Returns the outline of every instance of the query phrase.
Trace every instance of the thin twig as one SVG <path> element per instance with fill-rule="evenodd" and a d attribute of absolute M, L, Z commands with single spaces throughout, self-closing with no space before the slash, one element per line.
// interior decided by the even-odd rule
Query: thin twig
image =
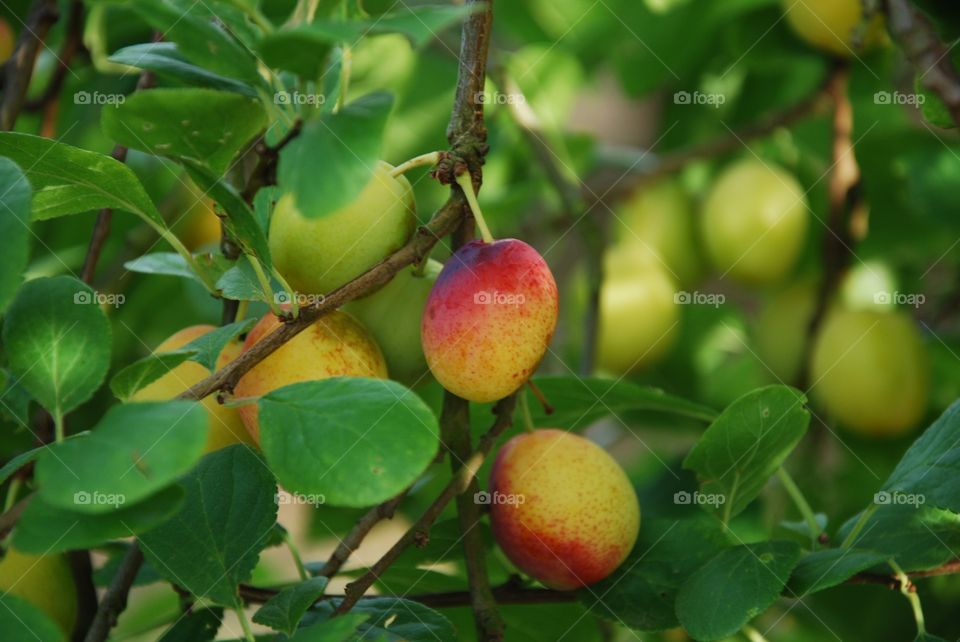
<path fill-rule="evenodd" d="M 36 98 L 25 101 L 23 109 L 30 112 L 35 111 L 45 111 L 58 100 L 72 61 L 80 52 L 85 51 L 83 44 L 84 14 L 84 3 L 80 0 L 73 0 L 67 19 L 64 38 L 57 56 L 57 64 L 43 92 Z"/>
<path fill-rule="evenodd" d="M 56 0 L 36 0 L 31 8 L 19 37 L 16 48 L 4 67 L 3 97 L 0 101 L 0 131 L 11 131 L 22 108 L 32 77 L 38 54 L 50 29 L 59 17 L 59 8 Z"/>
<path fill-rule="evenodd" d="M 92 624 L 85 638 L 85 642 L 102 642 L 106 640 L 112 627 L 116 624 L 118 616 L 126 607 L 128 595 L 139 570 L 144 560 L 143 554 L 137 542 L 133 542 L 124 557 L 117 572 L 103 596 Z"/>
<path fill-rule="evenodd" d="M 382 520 L 392 518 L 398 506 L 407 495 L 410 489 L 407 488 L 398 495 L 372 508 L 358 521 L 350 532 L 340 543 L 328 559 L 319 575 L 330 578 L 336 575 L 352 554 L 360 545 L 372 529 Z"/>

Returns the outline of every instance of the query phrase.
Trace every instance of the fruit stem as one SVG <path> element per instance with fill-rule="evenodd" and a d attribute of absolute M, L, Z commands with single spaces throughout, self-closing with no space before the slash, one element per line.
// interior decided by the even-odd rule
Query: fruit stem
<path fill-rule="evenodd" d="M 236 322 L 242 321 L 246 318 L 249 304 L 249 301 L 245 300 L 242 300 L 238 302 L 236 314 L 234 320 Z"/>
<path fill-rule="evenodd" d="M 900 567 L 892 557 L 888 563 L 894 571 L 899 581 L 901 593 L 907 598 L 911 605 L 917 627 L 918 639 L 924 637 L 926 633 L 924 616 L 920 599 L 910 579 L 901 567 Z"/>
<path fill-rule="evenodd" d="M 527 379 L 526 384 L 544 409 L 545 414 L 552 415 L 555 409 L 551 406 L 543 393 L 539 388 L 532 380 Z"/>
<path fill-rule="evenodd" d="M 535 426 L 532 415 L 530 410 L 526 392 L 524 389 L 518 396 L 521 408 L 525 429 L 530 432 L 534 432 Z"/>
<path fill-rule="evenodd" d="M 244 639 L 248 642 L 256 642 L 256 639 L 252 631 L 251 625 L 247 618 L 246 614 L 242 605 L 233 608 L 239 620 L 244 633 Z"/>
<path fill-rule="evenodd" d="M 870 518 L 878 506 L 877 504 L 872 504 L 863 512 L 858 520 L 854 525 L 850 532 L 840 545 L 840 548 L 850 548 L 859 534 Z"/>
<path fill-rule="evenodd" d="M 282 537 L 283 540 L 290 552 L 293 559 L 301 581 L 305 581 L 311 578 L 310 577 L 302 561 L 302 558 L 298 549 L 290 536 L 289 532 L 285 532 Z"/>
<path fill-rule="evenodd" d="M 434 151 L 414 157 L 404 162 L 397 166 L 391 171 L 390 175 L 395 178 L 414 168 L 424 166 L 432 166 L 438 164 L 442 153 L 438 151 Z"/>
<path fill-rule="evenodd" d="M 465 172 L 456 177 L 456 181 L 463 191 L 481 234 L 482 239 L 486 243 L 493 243 L 494 239 L 487 225 L 479 206 L 472 183 L 472 179 L 469 172 Z"/>
<path fill-rule="evenodd" d="M 778 477 L 789 495 L 806 522 L 810 531 L 813 549 L 817 548 L 818 539 L 822 533 L 820 526 L 816 519 L 814 512 L 796 483 L 782 465 L 777 472 Z"/>
<path fill-rule="evenodd" d="M 280 284 L 285 291 L 290 294 L 291 304 L 291 311 L 293 318 L 297 318 L 299 314 L 299 302 L 297 294 L 278 270 L 274 267 L 272 270 L 272 275 Z"/>

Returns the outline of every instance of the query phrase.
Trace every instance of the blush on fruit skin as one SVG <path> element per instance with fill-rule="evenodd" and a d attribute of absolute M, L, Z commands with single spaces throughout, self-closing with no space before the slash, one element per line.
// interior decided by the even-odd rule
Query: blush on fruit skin
<path fill-rule="evenodd" d="M 278 388 L 295 383 L 341 376 L 387 378 L 387 368 L 381 351 L 367 331 L 347 313 L 335 311 L 323 316 L 259 363 L 241 378 L 234 389 L 235 397 L 258 397 Z M 283 324 L 275 314 L 267 313 L 252 329 L 244 343 L 244 352 Z M 258 406 L 254 402 L 239 407 L 241 418 L 255 441 L 259 444 Z"/>
<path fill-rule="evenodd" d="M 640 520 L 640 507 L 633 487 L 618 463 L 599 446 L 580 436 L 557 429 L 541 429 L 514 437 L 499 451 L 491 472 L 489 492 L 492 499 L 490 516 L 494 537 L 508 558 L 520 569 L 552 589 L 569 590 L 592 584 L 610 575 L 628 556 L 638 536 Z"/>
<path fill-rule="evenodd" d="M 425 356 L 432 373 L 445 389 L 465 399 L 476 402 L 488 402 L 506 397 L 523 385 L 535 370 L 546 351 L 556 326 L 558 311 L 558 295 L 556 283 L 545 261 L 532 247 L 516 239 L 504 239 L 488 243 L 478 240 L 465 244 L 447 261 L 428 298 L 421 328 L 421 337 Z"/>

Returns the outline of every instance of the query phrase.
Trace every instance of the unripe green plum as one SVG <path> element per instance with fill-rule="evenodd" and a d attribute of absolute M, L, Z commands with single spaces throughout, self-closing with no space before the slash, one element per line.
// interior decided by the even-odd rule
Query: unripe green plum
<path fill-rule="evenodd" d="M 443 266 L 438 261 L 428 260 L 421 274 L 412 267 L 403 269 L 385 286 L 373 294 L 348 304 L 344 309 L 355 316 L 371 333 L 383 352 L 391 378 L 408 385 L 413 385 L 423 380 L 429 372 L 420 337 L 420 329 L 424 311 L 429 294 Z"/>
<path fill-rule="evenodd" d="M 205 452 L 210 452 L 229 445 L 240 443 L 252 443 L 252 439 L 245 427 L 236 408 L 228 407 L 218 402 L 215 395 L 210 395 L 201 402 L 208 416 L 208 431 Z M 138 391 L 131 397 L 131 401 L 159 401 L 172 399 L 209 375 L 209 371 L 201 364 L 188 360 L 175 367 L 159 378 Z M 175 333 L 157 346 L 155 353 L 171 352 L 178 349 L 216 329 L 210 325 L 198 325 L 185 328 Z M 233 340 L 222 349 L 217 361 L 217 370 L 221 369 L 236 358 L 242 350 L 242 343 Z"/>
<path fill-rule="evenodd" d="M 847 427 L 865 435 L 894 436 L 910 432 L 922 418 L 927 404 L 929 388 L 928 358 L 921 336 L 910 318 L 902 313 L 865 310 L 834 310 L 827 316 L 817 336 L 811 359 L 812 396 L 815 400 Z"/>
<path fill-rule="evenodd" d="M 541 429 L 515 436 L 501 448 L 492 467 L 489 486 L 491 524 L 495 539 L 508 558 L 520 569 L 549 587 L 568 590 L 592 584 L 610 575 L 628 556 L 638 536 L 640 521 L 640 506 L 630 480 L 616 461 L 599 446 L 580 436 L 559 429 Z"/>
<path fill-rule="evenodd" d="M 309 327 L 278 348 L 244 375 L 237 384 L 234 391 L 237 397 L 260 397 L 278 388 L 300 382 L 340 376 L 387 378 L 387 368 L 381 351 L 369 333 L 355 319 L 345 312 L 335 311 L 321 317 Z M 283 324 L 273 313 L 267 313 L 249 333 L 244 345 L 246 351 Z M 241 418 L 255 441 L 259 444 L 258 404 L 251 403 L 239 407 Z"/>
<path fill-rule="evenodd" d="M 447 390 L 465 399 L 476 402 L 494 401 L 508 396 L 522 386 L 532 374 L 545 354 L 556 326 L 558 313 L 558 295 L 556 283 L 545 261 L 532 247 L 516 239 L 502 239 L 489 243 L 479 240 L 469 242 L 456 251 L 444 266 L 428 298 L 421 328 L 423 350 L 431 371 L 439 383 Z"/>
<path fill-rule="evenodd" d="M 805 353 L 810 323 L 815 312 L 818 292 L 814 282 L 802 281 L 793 284 L 775 294 L 765 305 L 759 315 L 756 330 L 756 352 L 760 359 L 779 381 L 789 384 L 795 383 L 800 375 Z"/>
<path fill-rule="evenodd" d="M 413 191 L 406 177 L 391 177 L 392 166 L 380 161 L 370 181 L 352 202 L 334 212 L 318 218 L 308 218 L 298 208 L 291 193 L 283 195 L 276 204 L 270 221 L 269 244 L 274 264 L 295 291 L 302 294 L 325 294 L 353 279 L 405 244 L 417 226 Z"/>
<path fill-rule="evenodd" d="M 843 278 L 839 290 L 840 298 L 844 306 L 849 309 L 861 309 L 887 311 L 894 309 L 893 295 L 897 292 L 897 279 L 891 268 L 881 261 L 873 260 L 854 265 Z"/>
<path fill-rule="evenodd" d="M 44 612 L 63 632 L 67 640 L 71 635 L 77 618 L 77 594 L 72 572 L 66 556 L 62 554 L 53 554 L 40 556 L 23 553 L 11 547 L 0 561 L 0 593 L 14 595 L 32 604 Z"/>
<path fill-rule="evenodd" d="M 676 340 L 679 324 L 679 312 L 675 298 L 678 290 L 660 262 L 627 246 L 616 246 L 607 252 L 604 261 L 604 279 L 600 292 L 596 361 L 599 368 L 618 375 L 628 373 L 654 364 L 671 349 Z"/>
<path fill-rule="evenodd" d="M 791 175 L 780 169 L 756 160 L 747 159 L 730 166 L 717 178 L 705 201 L 703 216 L 703 239 L 710 258 L 718 271 L 748 284 L 765 284 L 779 281 L 792 269 L 803 247 L 809 220 L 806 199 L 802 187 Z"/>
<path fill-rule="evenodd" d="M 664 264 L 671 276 L 682 286 L 687 286 L 695 282 L 701 271 L 694 226 L 694 209 L 691 200 L 679 183 L 675 181 L 662 181 L 641 189 L 625 200 L 617 210 L 618 224 L 614 223 L 620 244 L 636 246 L 652 253 Z"/>
<path fill-rule="evenodd" d="M 882 43 L 886 40 L 882 17 L 878 11 L 867 24 L 863 24 L 863 0 L 782 0 L 787 20 L 797 35 L 809 44 L 817 48 L 839 56 L 848 57 Z M 858 43 L 856 29 L 863 27 Z"/>

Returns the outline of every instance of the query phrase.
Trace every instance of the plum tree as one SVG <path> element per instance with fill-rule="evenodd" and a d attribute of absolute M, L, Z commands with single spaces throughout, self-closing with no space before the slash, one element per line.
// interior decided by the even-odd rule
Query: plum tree
<path fill-rule="evenodd" d="M 251 437 L 244 425 L 237 410 L 219 403 L 212 394 L 201 402 L 207 412 L 208 420 L 207 452 L 237 443 L 252 443 Z M 156 401 L 172 399 L 209 375 L 205 367 L 193 361 L 185 361 L 135 393 L 131 399 L 135 401 Z M 158 345 L 155 352 L 160 353 L 176 350 L 214 330 L 212 325 L 197 325 L 185 328 L 177 332 Z M 233 340 L 225 346 L 218 357 L 217 369 L 222 368 L 235 359 L 242 350 L 242 343 Z"/>
<path fill-rule="evenodd" d="M 342 376 L 386 378 L 388 370 L 383 355 L 370 334 L 351 315 L 341 311 L 334 311 L 320 318 L 308 328 L 283 345 L 244 375 L 234 388 L 237 397 L 258 397 L 278 388 L 298 382 Z M 251 331 L 244 344 L 245 351 L 281 325 L 282 321 L 275 314 L 267 313 Z M 257 405 L 252 403 L 239 407 L 241 418 L 255 441 L 259 444 L 259 429 Z"/>
<path fill-rule="evenodd" d="M 295 291 L 306 294 L 321 294 L 329 292 L 358 276 L 404 244 L 416 228 L 415 202 L 412 188 L 404 176 L 391 176 L 392 166 L 382 161 L 377 164 L 370 181 L 351 203 L 325 216 L 312 218 L 299 210 L 292 194 L 285 194 L 278 201 L 270 218 L 269 245 L 275 266 Z"/>
<path fill-rule="evenodd" d="M 702 233 L 706 248 L 715 267 L 722 273 L 749 284 L 763 284 L 779 281 L 790 271 L 802 250 L 808 225 L 808 209 L 803 189 L 793 177 L 781 169 L 757 160 L 745 159 L 726 168 L 712 186 L 704 204 Z"/>
<path fill-rule="evenodd" d="M 19 597 L 39 608 L 53 620 L 69 639 L 75 624 L 77 615 L 77 592 L 70 566 L 65 556 L 61 554 L 37 555 L 27 554 L 9 547 L 0 563 L 0 591 Z"/>
<path fill-rule="evenodd" d="M 499 546 L 518 568 L 550 587 L 567 590 L 595 583 L 612 573 L 628 555 L 639 533 L 640 506 L 631 483 L 619 465 L 606 451 L 587 439 L 558 429 L 541 429 L 515 436 L 500 449 L 492 468 L 489 485 L 492 529 Z"/>
<path fill-rule="evenodd" d="M 812 394 L 817 401 L 843 424 L 862 434 L 895 436 L 910 431 L 922 419 L 928 396 L 929 380 L 926 351 L 922 339 L 910 318 L 902 313 L 865 310 L 835 310 L 828 315 L 818 334 L 811 357 Z"/>
<path fill-rule="evenodd" d="M 421 381 L 429 372 L 420 339 L 420 329 L 427 298 L 442 268 L 442 263 L 428 259 L 421 272 L 413 268 L 404 269 L 393 278 L 390 283 L 371 295 L 350 303 L 344 309 L 354 315 L 371 333 L 383 352 L 391 378 L 411 386 Z"/>
<path fill-rule="evenodd" d="M 886 39 L 882 17 L 877 13 L 868 21 L 864 21 L 862 0 L 783 0 L 784 9 L 788 22 L 796 34 L 810 45 L 833 54 L 848 57 L 879 44 Z"/>
<path fill-rule="evenodd" d="M 463 398 L 478 402 L 488 402 L 506 397 L 525 383 L 541 360 L 546 351 L 556 326 L 558 314 L 558 292 L 552 273 L 541 255 L 524 242 L 512 238 L 489 242 L 477 240 L 465 244 L 446 262 L 428 298 L 421 328 L 423 350 L 432 373 L 444 388 Z"/>

